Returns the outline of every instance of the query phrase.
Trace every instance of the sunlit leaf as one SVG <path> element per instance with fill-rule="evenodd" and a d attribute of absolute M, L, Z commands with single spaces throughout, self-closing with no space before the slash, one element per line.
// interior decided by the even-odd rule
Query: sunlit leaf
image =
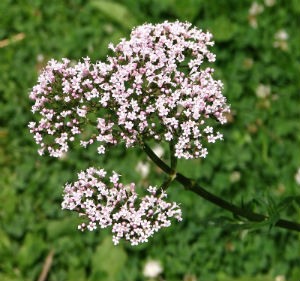
<path fill-rule="evenodd" d="M 137 23 L 133 15 L 132 15 L 127 7 L 121 4 L 114 1 L 100 0 L 96 0 L 91 2 L 91 5 L 98 9 L 101 13 L 111 20 L 119 24 L 123 27 L 131 29 L 130 28 L 134 27 Z"/>
<path fill-rule="evenodd" d="M 117 246 L 114 246 L 111 240 L 111 237 L 106 237 L 102 242 L 97 248 L 92 260 L 92 276 L 90 280 L 91 281 L 103 280 L 106 281 L 114 281 L 118 280 L 119 272 L 124 266 L 127 259 L 127 255 L 121 245 Z"/>

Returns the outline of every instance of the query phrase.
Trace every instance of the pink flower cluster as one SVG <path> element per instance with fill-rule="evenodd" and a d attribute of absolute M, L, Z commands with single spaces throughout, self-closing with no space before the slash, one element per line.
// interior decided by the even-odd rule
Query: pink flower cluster
<path fill-rule="evenodd" d="M 223 138 L 221 134 L 212 127 L 214 121 L 222 124 L 226 122 L 225 113 L 230 110 L 222 93 L 222 82 L 212 78 L 213 69 L 202 65 L 215 61 L 215 55 L 208 50 L 213 45 L 211 33 L 205 33 L 190 24 L 176 21 L 159 24 L 145 24 L 133 30 L 129 40 L 122 39 L 116 46 L 110 45 L 112 52 L 105 63 L 99 62 L 92 64 L 88 58 L 72 67 L 66 58 L 61 63 L 53 60 L 49 62 L 30 95 L 35 102 L 32 109 L 41 115 L 40 122 L 30 122 L 29 127 L 40 147 L 39 153 L 49 152 L 51 156 L 60 157 L 68 150 L 69 143 L 74 141 L 77 135 L 85 136 L 79 140 L 83 147 L 98 140 L 98 153 L 104 153 L 107 146 L 125 142 L 127 147 L 137 145 L 142 140 L 172 141 L 175 146 L 175 156 L 179 158 L 192 158 L 205 157 L 207 153 L 206 143 L 211 143 Z"/>
<path fill-rule="evenodd" d="M 74 64 L 66 58 L 59 62 L 51 59 L 39 77 L 37 85 L 33 87 L 30 96 L 34 101 L 32 111 L 38 115 L 38 121 L 29 123 L 30 132 L 33 134 L 41 155 L 47 153 L 54 157 L 62 157 L 68 150 L 71 143 L 77 141 L 82 147 L 98 142 L 98 153 L 103 155 L 109 146 L 125 143 L 126 147 L 137 146 L 148 140 L 172 142 L 177 158 L 191 158 L 206 157 L 207 153 L 206 145 L 222 138 L 222 134 L 213 128 L 214 123 L 226 123 L 225 113 L 230 111 L 222 92 L 222 83 L 212 77 L 214 70 L 207 65 L 215 61 L 215 55 L 208 50 L 213 45 L 211 33 L 205 33 L 188 23 L 174 22 L 166 22 L 159 24 L 145 24 L 134 29 L 129 40 L 123 39 L 116 45 L 109 45 L 112 54 L 103 62 L 92 63 L 89 58 Z M 114 244 L 118 244 L 121 238 L 128 240 L 133 246 L 145 241 L 162 227 L 169 227 L 171 217 L 181 221 L 181 210 L 176 203 L 165 202 L 166 193 L 150 186 L 146 196 L 139 198 L 132 182 L 128 187 L 119 182 L 119 175 L 114 172 L 108 177 L 103 169 L 90 168 L 78 174 L 79 178 L 75 183 L 65 185 L 62 208 L 76 211 L 88 221 L 78 226 L 80 230 L 112 227 Z"/>
<path fill-rule="evenodd" d="M 114 244 L 118 244 L 121 238 L 128 240 L 132 245 L 136 245 L 140 243 L 147 242 L 149 237 L 160 229 L 171 225 L 170 219 L 174 218 L 181 222 L 181 211 L 179 207 L 176 203 L 169 203 L 164 200 L 167 195 L 163 191 L 159 192 L 156 188 L 150 186 L 147 190 L 149 194 L 140 199 L 136 193 L 134 183 L 126 186 L 119 182 L 119 175 L 114 172 L 108 177 L 106 171 L 92 167 L 78 174 L 78 181 L 72 184 L 66 184 L 64 192 L 64 199 L 62 205 L 64 209 L 74 210 L 87 219 L 87 223 L 83 223 L 77 227 L 82 230 L 87 229 L 91 231 L 99 228 L 104 228 L 112 226 L 113 238 Z"/>
<path fill-rule="evenodd" d="M 30 133 L 33 133 L 36 143 L 40 145 L 39 153 L 44 155 L 45 149 L 52 157 L 61 157 L 69 148 L 69 143 L 73 142 L 77 136 L 84 135 L 89 141 L 80 140 L 83 146 L 93 142 L 95 138 L 91 135 L 98 135 L 98 139 L 110 144 L 116 144 L 117 142 L 112 135 L 111 130 L 114 124 L 104 119 L 99 117 L 95 119 L 94 112 L 98 116 L 102 114 L 101 109 L 106 106 L 109 98 L 109 94 L 99 93 L 97 85 L 103 82 L 109 66 L 100 62 L 93 66 L 88 58 L 71 67 L 69 59 L 63 59 L 61 63 L 54 60 L 49 61 L 46 67 L 39 77 L 37 85 L 33 87 L 30 97 L 36 102 L 32 107 L 32 113 L 38 112 L 41 116 L 39 122 L 29 122 Z"/>

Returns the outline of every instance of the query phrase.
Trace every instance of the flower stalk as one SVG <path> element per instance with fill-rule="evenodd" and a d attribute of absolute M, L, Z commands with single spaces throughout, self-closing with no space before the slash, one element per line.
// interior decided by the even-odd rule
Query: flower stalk
<path fill-rule="evenodd" d="M 205 158 L 208 153 L 208 145 L 224 138 L 213 124 L 225 124 L 227 120 L 226 115 L 231 110 L 223 93 L 223 83 L 213 77 L 214 69 L 209 66 L 217 58 L 210 50 L 214 43 L 211 34 L 191 25 L 177 21 L 172 23 L 166 22 L 159 24 L 145 24 L 136 28 L 131 32 L 130 39 L 122 39 L 117 45 L 109 44 L 112 53 L 104 62 L 98 61 L 93 64 L 88 57 L 75 64 L 65 57 L 61 62 L 50 59 L 29 96 L 34 101 L 32 112 L 38 116 L 37 120 L 29 123 L 29 129 L 39 147 L 39 155 L 48 154 L 53 157 L 63 157 L 73 142 L 78 142 L 83 149 L 96 142 L 98 154 L 103 155 L 113 146 L 125 144 L 126 148 L 133 147 L 140 147 L 158 167 L 168 176 L 159 188 L 150 185 L 142 197 L 136 192 L 134 183 L 125 185 L 119 181 L 119 175 L 114 171 L 109 177 L 104 169 L 91 167 L 79 173 L 77 182 L 65 184 L 63 208 L 75 211 L 85 218 L 85 222 L 79 225 L 79 229 L 92 231 L 98 228 L 111 227 L 115 245 L 123 238 L 133 245 L 145 242 L 158 230 L 171 225 L 171 218 L 181 222 L 181 208 L 176 202 L 166 202 L 167 195 L 166 191 L 173 181 L 177 181 L 186 189 L 240 218 L 255 222 L 257 226 L 266 225 L 276 226 L 291 230 L 300 231 L 300 224 L 278 218 L 278 210 L 271 208 L 270 215 L 262 215 L 229 202 L 209 192 L 195 181 L 177 172 L 177 159 L 188 159 Z M 170 157 L 168 164 L 158 157 L 146 142 L 169 143 Z"/>
<path fill-rule="evenodd" d="M 243 208 L 233 204 L 215 195 L 208 191 L 193 180 L 186 177 L 179 173 L 175 173 L 175 180 L 183 185 L 184 188 L 195 193 L 199 196 L 208 201 L 219 207 L 232 213 L 234 216 L 247 219 L 251 222 L 267 222 L 269 219 L 269 217 L 264 215 L 253 212 L 248 209 Z M 170 175 L 173 171 L 167 164 L 158 157 L 155 154 L 150 147 L 146 144 L 144 144 L 144 151 L 155 164 L 162 170 L 166 173 Z M 300 232 L 300 224 L 294 222 L 279 218 L 274 224 L 274 226 L 286 229 L 295 231 Z"/>

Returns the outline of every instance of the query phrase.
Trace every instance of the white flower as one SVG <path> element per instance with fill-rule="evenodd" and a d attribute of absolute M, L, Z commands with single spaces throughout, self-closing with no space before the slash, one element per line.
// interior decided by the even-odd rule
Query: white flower
<path fill-rule="evenodd" d="M 286 279 L 284 275 L 279 275 L 275 277 L 275 281 L 286 281 Z"/>
<path fill-rule="evenodd" d="M 40 63 L 44 61 L 44 55 L 42 54 L 38 54 L 37 57 L 37 61 Z"/>
<path fill-rule="evenodd" d="M 298 168 L 298 170 L 296 174 L 295 175 L 295 180 L 298 185 L 300 185 L 300 168 Z"/>
<path fill-rule="evenodd" d="M 160 158 L 164 155 L 164 149 L 161 147 L 163 146 L 157 145 L 153 148 L 153 152 Z"/>
<path fill-rule="evenodd" d="M 156 260 L 149 260 L 145 265 L 143 271 L 143 275 L 146 277 L 150 278 L 154 278 L 160 275 L 163 271 L 163 269 L 160 262 Z"/>
<path fill-rule="evenodd" d="M 98 153 L 100 154 L 104 154 L 105 152 L 105 147 L 102 145 L 100 145 L 97 149 Z"/>
<path fill-rule="evenodd" d="M 254 16 L 255 16 L 262 13 L 264 9 L 264 7 L 256 2 L 253 2 L 249 10 L 249 15 Z"/>
<path fill-rule="evenodd" d="M 258 27 L 257 19 L 256 17 L 263 12 L 264 8 L 264 6 L 260 4 L 256 3 L 258 2 L 253 2 L 250 8 L 249 7 L 248 16 L 249 23 L 251 27 L 256 28 Z"/>
<path fill-rule="evenodd" d="M 235 183 L 239 181 L 240 181 L 241 177 L 241 173 L 238 171 L 233 171 L 230 175 L 230 181 L 231 183 Z"/>
<path fill-rule="evenodd" d="M 261 99 L 268 97 L 270 95 L 271 91 L 271 87 L 269 85 L 259 84 L 256 90 L 256 96 L 259 98 L 263 98 Z"/>
<path fill-rule="evenodd" d="M 279 40 L 286 41 L 289 37 L 288 33 L 283 29 L 281 29 L 277 31 L 274 36 L 276 40 Z"/>
<path fill-rule="evenodd" d="M 281 29 L 277 31 L 274 36 L 275 39 L 273 45 L 274 48 L 278 48 L 284 51 L 286 51 L 288 48 L 288 44 L 289 34 L 283 29 Z"/>
<path fill-rule="evenodd" d="M 150 164 L 146 162 L 139 161 L 137 164 L 137 165 L 135 169 L 138 173 L 140 173 L 141 176 L 144 180 L 147 177 L 150 171 Z"/>
<path fill-rule="evenodd" d="M 276 2 L 276 0 L 264 0 L 265 5 L 269 7 L 274 6 Z"/>

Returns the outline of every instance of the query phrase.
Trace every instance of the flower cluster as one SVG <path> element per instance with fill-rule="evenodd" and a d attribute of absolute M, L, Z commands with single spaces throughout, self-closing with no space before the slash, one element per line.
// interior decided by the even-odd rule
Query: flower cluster
<path fill-rule="evenodd" d="M 222 92 L 223 84 L 212 77 L 214 70 L 208 64 L 215 61 L 215 56 L 209 49 L 213 44 L 212 35 L 196 28 L 187 23 L 175 22 L 166 22 L 159 24 L 145 24 L 134 29 L 129 40 L 123 39 L 116 45 L 110 44 L 111 55 L 107 57 L 106 61 L 93 63 L 87 57 L 76 64 L 65 58 L 61 62 L 51 59 L 39 77 L 37 85 L 33 87 L 30 96 L 34 101 L 32 111 L 39 116 L 38 121 L 29 123 L 30 132 L 33 133 L 41 155 L 46 153 L 54 157 L 62 157 L 68 150 L 71 143 L 77 140 L 83 148 L 97 141 L 99 154 L 104 154 L 109 146 L 125 143 L 126 147 L 137 146 L 151 140 L 171 142 L 174 149 L 174 156 L 178 158 L 191 158 L 206 157 L 207 153 L 206 145 L 222 138 L 222 134 L 213 128 L 214 123 L 224 124 L 226 120 L 225 113 L 230 111 Z M 62 207 L 76 212 L 85 217 L 87 222 L 79 225 L 80 230 L 112 227 L 114 244 L 118 244 L 121 238 L 130 241 L 133 246 L 145 241 L 161 228 L 170 226 L 172 217 L 181 221 L 181 210 L 176 203 L 165 202 L 166 193 L 150 186 L 146 196 L 139 197 L 132 182 L 128 187 L 119 182 L 119 175 L 114 172 L 109 178 L 103 169 L 90 168 L 78 174 L 79 178 L 75 183 L 65 185 Z"/>
<path fill-rule="evenodd" d="M 288 49 L 288 43 L 289 35 L 286 31 L 285 29 L 280 29 L 275 33 L 274 38 L 275 39 L 273 44 L 274 48 L 277 48 L 282 50 L 283 51 L 287 51 Z"/>
<path fill-rule="evenodd" d="M 96 134 L 100 140 L 112 144 L 117 144 L 111 132 L 114 123 L 99 117 L 95 119 L 93 113 L 102 114 L 101 109 L 106 106 L 108 98 L 106 94 L 99 93 L 97 85 L 103 82 L 108 70 L 109 65 L 99 62 L 93 66 L 88 58 L 71 67 L 69 59 L 63 59 L 61 63 L 54 60 L 49 61 L 46 67 L 38 79 L 38 84 L 34 86 L 30 96 L 35 102 L 32 108 L 33 113 L 38 112 L 41 116 L 39 122 L 30 122 L 29 127 L 34 136 L 36 143 L 40 145 L 39 153 L 44 155 L 45 149 L 52 157 L 61 157 L 64 153 L 68 151 L 69 143 L 74 141 L 77 135 L 84 135 L 89 141 L 80 140 L 83 146 L 93 143 L 94 139 L 91 135 Z M 101 152 L 102 147 L 97 149 Z"/>
<path fill-rule="evenodd" d="M 144 266 L 143 273 L 144 277 L 149 278 L 156 278 L 163 272 L 163 268 L 160 262 L 161 261 L 155 260 L 148 260 Z"/>
<path fill-rule="evenodd" d="M 220 133 L 214 133 L 213 127 L 207 125 L 207 118 L 213 118 L 221 123 L 225 122 L 224 112 L 228 111 L 225 98 L 221 93 L 222 83 L 212 78 L 213 69 L 209 67 L 200 68 L 204 61 L 213 62 L 216 56 L 207 49 L 213 44 L 210 33 L 205 33 L 195 28 L 191 28 L 191 24 L 178 22 L 172 23 L 166 22 L 158 25 L 147 24 L 136 28 L 131 34 L 130 40 L 123 39 L 117 46 L 110 46 L 116 56 L 108 58 L 114 68 L 110 78 L 111 86 L 110 92 L 117 105 L 118 122 L 123 128 L 123 136 L 129 145 L 136 142 L 136 137 L 142 134 L 144 138 L 150 137 L 160 141 L 173 141 L 175 145 L 175 155 L 179 158 L 190 158 L 205 157 L 208 151 L 203 146 L 202 139 L 212 142 L 223 137 Z"/>
<path fill-rule="evenodd" d="M 176 203 L 169 203 L 165 201 L 166 193 L 160 192 L 154 187 L 150 186 L 147 190 L 149 194 L 141 198 L 139 198 L 135 190 L 135 186 L 132 182 L 128 187 L 119 182 L 119 175 L 114 172 L 108 177 L 106 171 L 92 167 L 78 174 L 78 181 L 72 184 L 66 184 L 64 192 L 64 199 L 62 205 L 64 209 L 74 210 L 87 219 L 88 223 L 83 223 L 77 227 L 82 230 L 87 229 L 91 231 L 99 228 L 104 228 L 112 226 L 113 238 L 114 244 L 118 244 L 121 238 L 128 240 L 133 245 L 149 241 L 147 239 L 160 229 L 171 225 L 170 219 L 174 218 L 181 221 L 181 211 L 179 207 Z"/>
<path fill-rule="evenodd" d="M 99 62 L 92 64 L 88 58 L 71 67 L 69 60 L 64 59 L 62 63 L 52 60 L 48 64 L 30 95 L 35 102 L 32 111 L 41 114 L 41 121 L 29 123 L 30 129 L 40 147 L 39 153 L 49 152 L 51 156 L 60 157 L 68 150 L 69 143 L 75 140 L 76 135 L 85 136 L 80 141 L 81 145 L 86 146 L 96 141 L 100 142 L 98 152 L 103 155 L 107 146 L 125 142 L 127 147 L 137 145 L 142 140 L 153 139 L 159 141 L 173 142 L 175 147 L 175 157 L 180 158 L 192 158 L 205 157 L 207 153 L 206 143 L 222 139 L 222 134 L 214 130 L 211 124 L 215 121 L 222 124 L 226 122 L 225 113 L 230 110 L 222 93 L 222 82 L 212 78 L 214 69 L 202 65 L 215 61 L 215 55 L 209 51 L 209 47 L 213 45 L 211 34 L 203 32 L 187 23 L 176 22 L 172 23 L 166 22 L 159 24 L 147 24 L 140 26 L 133 30 L 129 40 L 124 39 L 115 46 L 111 44 L 112 55 L 108 57 L 105 63 Z"/>

